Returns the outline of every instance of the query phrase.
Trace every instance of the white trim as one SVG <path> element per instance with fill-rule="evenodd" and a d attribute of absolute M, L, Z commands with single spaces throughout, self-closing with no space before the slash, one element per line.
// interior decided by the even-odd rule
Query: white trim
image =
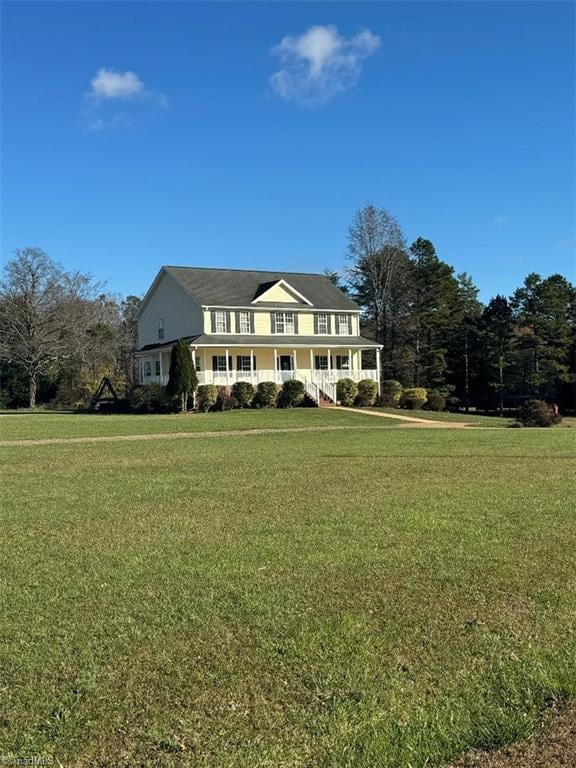
<path fill-rule="evenodd" d="M 289 292 L 310 306 L 313 304 L 304 296 L 295 289 L 283 278 L 275 282 L 261 294 L 250 303 L 252 304 L 256 304 L 266 299 L 262 298 L 273 289 L 279 287 L 284 287 Z"/>
<path fill-rule="evenodd" d="M 283 303 L 271 304 L 265 307 L 259 308 L 252 305 L 247 306 L 243 305 L 200 305 L 203 310 L 221 309 L 225 309 L 233 311 L 249 310 L 257 312 L 282 311 L 286 306 L 291 307 L 290 302 Z M 290 311 L 305 313 L 350 313 L 359 315 L 362 309 L 352 309 L 318 308 L 310 306 L 309 308 L 297 307 L 291 308 Z"/>

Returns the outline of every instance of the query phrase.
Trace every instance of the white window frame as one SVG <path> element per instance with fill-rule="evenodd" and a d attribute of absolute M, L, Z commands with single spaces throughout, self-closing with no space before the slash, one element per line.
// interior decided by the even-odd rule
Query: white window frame
<path fill-rule="evenodd" d="M 275 333 L 295 335 L 295 321 L 293 312 L 274 312 L 274 325 Z"/>
<path fill-rule="evenodd" d="M 227 316 L 225 311 L 217 310 L 214 313 L 214 322 L 215 332 L 219 334 L 223 334 L 227 333 Z"/>
<path fill-rule="evenodd" d="M 338 314 L 336 317 L 337 327 L 337 331 L 338 335 L 350 335 L 349 324 L 349 316 L 346 314 Z M 343 326 L 346 328 L 343 330 Z"/>
<path fill-rule="evenodd" d="M 317 333 L 320 335 L 328 335 L 328 313 L 318 313 L 317 318 Z"/>
<path fill-rule="evenodd" d="M 242 311 L 238 313 L 238 326 L 239 324 L 238 332 L 241 334 L 251 334 L 251 317 L 250 312 L 242 312 Z"/>
<path fill-rule="evenodd" d="M 160 370 L 161 366 L 160 365 L 160 360 L 156 360 L 155 363 L 155 376 L 160 376 Z"/>
<path fill-rule="evenodd" d="M 145 378 L 151 377 L 152 373 L 152 365 L 151 361 L 148 360 L 144 362 L 144 374 Z"/>
<path fill-rule="evenodd" d="M 315 370 L 322 371 L 329 371 L 328 360 L 328 355 L 316 355 L 314 362 L 315 366 Z M 325 361 L 325 367 L 321 365 L 321 361 Z"/>
<path fill-rule="evenodd" d="M 238 356 L 240 364 L 238 370 L 242 372 L 252 372 L 252 360 L 251 355 L 240 355 Z"/>
<path fill-rule="evenodd" d="M 348 354 L 336 355 L 336 370 L 350 370 L 350 355 Z M 340 363 L 338 366 L 338 362 Z"/>
<path fill-rule="evenodd" d="M 223 372 L 227 372 L 228 368 L 227 367 L 227 360 L 226 355 L 216 355 L 216 372 L 220 373 Z"/>

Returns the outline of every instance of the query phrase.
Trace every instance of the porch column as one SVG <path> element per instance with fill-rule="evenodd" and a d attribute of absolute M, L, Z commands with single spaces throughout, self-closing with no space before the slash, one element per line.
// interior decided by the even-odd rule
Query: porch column
<path fill-rule="evenodd" d="M 278 382 L 279 375 L 278 370 L 277 354 L 277 350 L 275 347 L 273 351 L 274 359 L 274 381 Z"/>
<path fill-rule="evenodd" d="M 197 376 L 196 361 L 196 348 L 192 348 L 192 361 L 194 370 L 196 374 L 196 378 L 198 378 Z M 193 407 L 194 411 L 196 408 L 196 392 L 195 390 L 192 394 Z"/>
<path fill-rule="evenodd" d="M 160 383 L 162 383 L 163 374 L 162 355 L 162 351 L 159 351 L 159 359 L 160 379 Z"/>
<path fill-rule="evenodd" d="M 331 363 L 331 348 L 326 351 L 328 352 L 327 359 L 327 371 L 329 375 L 329 379 L 327 380 L 330 380 L 330 375 L 332 370 Z"/>
<path fill-rule="evenodd" d="M 297 354 L 296 349 L 293 349 L 293 371 L 295 372 L 297 369 L 298 368 L 297 363 Z"/>
<path fill-rule="evenodd" d="M 380 367 L 381 363 L 380 358 L 381 348 L 378 348 L 376 352 L 376 360 L 377 374 L 378 396 L 382 395 L 381 394 L 381 382 Z"/>
<path fill-rule="evenodd" d="M 204 383 L 207 384 L 212 382 L 210 381 L 209 383 L 207 375 L 208 371 L 207 358 L 207 354 L 205 349 L 204 348 L 202 356 L 203 360 L 203 369 L 205 373 L 204 379 Z"/>
<path fill-rule="evenodd" d="M 226 370 L 226 383 L 229 384 L 229 350 L 227 349 L 225 350 Z"/>
<path fill-rule="evenodd" d="M 255 371 L 254 366 L 254 353 L 253 349 L 250 349 L 250 363 L 251 379 L 253 384 L 254 382 L 254 375 Z"/>
<path fill-rule="evenodd" d="M 349 347 L 348 351 L 349 361 L 349 371 L 352 375 L 351 378 L 353 378 L 353 373 L 354 367 L 353 362 L 352 351 Z"/>
<path fill-rule="evenodd" d="M 314 360 L 313 349 L 310 349 L 310 376 L 312 380 L 314 368 Z"/>

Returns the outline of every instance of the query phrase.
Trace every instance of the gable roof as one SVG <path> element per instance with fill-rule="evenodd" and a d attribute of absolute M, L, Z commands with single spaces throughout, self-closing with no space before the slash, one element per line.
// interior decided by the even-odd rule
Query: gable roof
<path fill-rule="evenodd" d="M 282 279 L 266 283 L 262 283 L 257 290 L 254 298 L 251 303 L 255 304 L 261 302 L 262 298 L 274 288 L 278 287 L 292 298 L 295 304 L 303 302 L 311 306 L 311 302 L 307 299 L 283 278 Z M 299 298 L 301 302 L 298 301 Z"/>
<path fill-rule="evenodd" d="M 219 269 L 188 267 L 165 266 L 161 269 L 169 274 L 199 303 L 204 306 L 214 306 L 249 307 L 258 296 L 263 294 L 273 285 L 281 281 L 287 283 L 308 301 L 290 303 L 290 307 L 294 307 L 349 311 L 359 311 L 358 305 L 339 289 L 324 275 L 318 274 L 248 270 Z M 257 303 L 265 307 L 269 302 L 262 301 Z M 274 302 L 270 302 L 269 306 L 278 306 Z"/>

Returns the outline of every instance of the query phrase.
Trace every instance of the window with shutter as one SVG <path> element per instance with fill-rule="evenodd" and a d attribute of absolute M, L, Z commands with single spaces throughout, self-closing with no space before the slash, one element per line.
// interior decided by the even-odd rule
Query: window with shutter
<path fill-rule="evenodd" d="M 325 313 L 320 313 L 316 315 L 316 322 L 317 326 L 316 333 L 320 335 L 326 335 L 329 333 L 328 326 L 328 315 Z"/>
<path fill-rule="evenodd" d="M 248 334 L 252 333 L 251 312 L 237 312 L 237 332 L 240 334 Z"/>
<path fill-rule="evenodd" d="M 225 333 L 229 332 L 227 329 L 228 326 L 227 321 L 227 313 L 224 311 L 214 311 L 213 314 L 213 331 L 216 333 Z"/>

